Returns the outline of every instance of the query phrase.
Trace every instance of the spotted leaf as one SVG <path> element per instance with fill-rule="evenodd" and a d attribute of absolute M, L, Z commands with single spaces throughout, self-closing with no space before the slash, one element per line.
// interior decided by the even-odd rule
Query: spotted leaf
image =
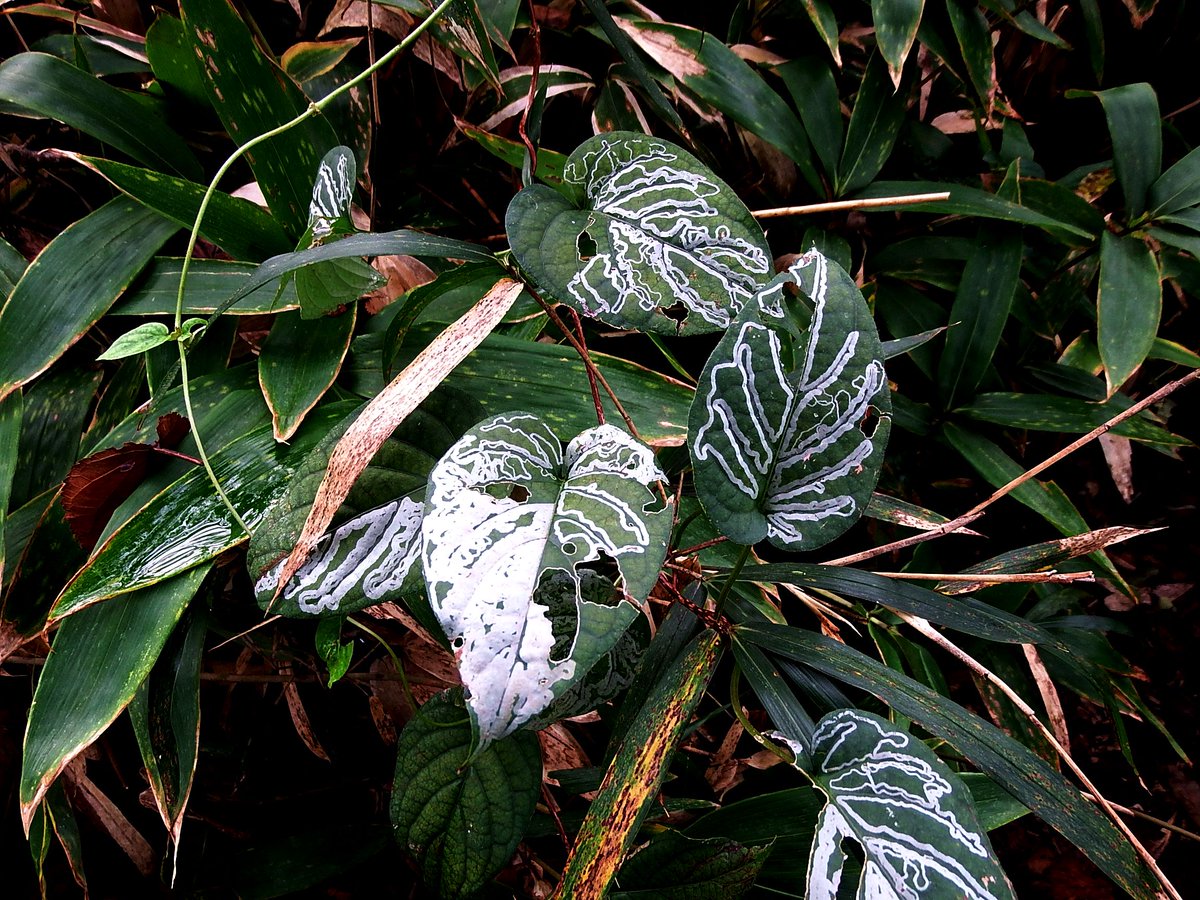
<path fill-rule="evenodd" d="M 422 559 L 431 606 L 455 652 L 481 747 L 510 734 L 562 697 L 603 660 L 639 613 L 634 603 L 649 595 L 664 557 L 672 514 L 656 489 L 663 478 L 650 450 L 611 424 L 583 431 L 564 449 L 548 426 L 532 414 L 510 413 L 491 417 L 470 430 L 432 469 L 426 498 Z M 608 578 L 613 589 L 601 589 Z"/>
<path fill-rule="evenodd" d="M 807 896 L 810 900 L 833 900 L 837 897 L 847 856 L 842 843 L 848 839 L 861 846 L 864 858 L 857 896 L 907 900 L 1003 900 L 1015 897 L 977 817 L 970 790 L 927 746 L 880 717 L 857 710 L 846 709 L 827 714 L 819 723 L 813 737 L 811 779 L 828 801 L 820 813 L 809 856 Z"/>
<path fill-rule="evenodd" d="M 535 184 L 520 192 L 510 204 L 505 221 L 516 259 L 543 290 L 583 312 L 618 327 L 670 334 L 692 334 L 725 329 L 772 273 L 771 256 L 761 229 L 733 191 L 693 156 L 663 140 L 629 132 L 613 132 L 595 136 L 579 146 L 566 162 L 561 190 Z"/>
<path fill-rule="evenodd" d="M 701 377 L 689 417 L 689 438 L 697 495 L 713 523 L 725 536 L 750 545 L 764 538 L 785 549 L 806 550 L 821 546 L 843 533 L 863 513 L 878 478 L 890 425 L 890 402 L 878 334 L 863 297 L 845 271 L 814 248 L 755 296 L 715 349 Z M 786 294 L 790 285 L 798 286 L 812 305 Z"/>

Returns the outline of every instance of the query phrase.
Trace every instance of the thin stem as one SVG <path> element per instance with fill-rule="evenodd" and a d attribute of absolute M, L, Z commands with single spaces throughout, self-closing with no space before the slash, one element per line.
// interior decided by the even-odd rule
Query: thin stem
<path fill-rule="evenodd" d="M 1081 581 L 1094 581 L 1094 573 L 1089 571 L 1073 572 L 1060 572 L 1051 570 L 1046 572 L 979 574 L 962 573 L 950 574 L 903 572 L 873 572 L 873 574 L 897 580 L 923 580 L 970 583 L 1057 583 Z"/>
<path fill-rule="evenodd" d="M 825 565 L 850 565 L 945 535 L 980 518 L 988 507 L 1046 469 L 1098 437 L 1184 386 L 1200 378 L 1200 369 L 1195 369 L 1186 375 L 1166 385 L 1076 440 L 1011 481 L 980 503 L 957 518 L 922 533 L 855 554 L 827 561 Z"/>
<path fill-rule="evenodd" d="M 836 201 L 805 205 L 774 208 L 752 211 L 756 218 L 773 218 L 850 210 L 874 208 L 886 208 L 930 202 L 946 201 L 951 197 L 949 192 L 930 193 L 873 198 L 867 198 Z"/>
<path fill-rule="evenodd" d="M 401 662 L 391 646 L 376 632 L 356 619 L 348 616 L 346 621 L 376 640 L 388 654 L 400 679 L 403 692 L 411 710 L 418 710 L 418 705 L 412 692 L 405 672 Z"/>
<path fill-rule="evenodd" d="M 740 554 L 732 567 L 729 571 L 723 584 L 722 589 L 714 604 L 714 610 L 717 615 L 721 614 L 724 605 L 734 585 L 741 570 L 749 558 L 752 550 L 751 545 L 744 545 Z"/>
<path fill-rule="evenodd" d="M 595 409 L 598 425 L 605 425 L 605 417 L 596 377 L 595 365 L 584 365 L 589 381 L 589 386 Z M 573 319 L 580 346 L 586 351 L 586 341 L 582 322 L 577 312 L 571 307 L 567 307 Z"/>
<path fill-rule="evenodd" d="M 174 328 L 177 333 L 181 330 L 186 282 L 203 221 L 218 185 L 235 162 L 253 148 L 287 131 L 321 111 L 338 97 L 358 86 L 410 45 L 449 7 L 453 0 L 444 0 L 425 19 L 397 45 L 367 67 L 364 71 L 308 106 L 304 111 L 287 122 L 251 139 L 236 149 L 219 168 L 205 191 L 192 226 L 182 264 L 174 317 Z M 182 383 L 182 394 L 200 459 L 216 492 L 239 526 L 249 535 L 250 530 L 232 503 L 212 468 L 202 442 L 193 413 L 186 359 L 188 348 L 183 341 L 177 341 Z"/>

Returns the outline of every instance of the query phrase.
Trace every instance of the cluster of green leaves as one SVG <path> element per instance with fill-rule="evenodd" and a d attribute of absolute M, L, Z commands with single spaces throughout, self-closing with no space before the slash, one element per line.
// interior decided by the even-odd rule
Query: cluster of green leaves
<path fill-rule="evenodd" d="M 1160 335 L 1164 278 L 1190 292 L 1200 273 L 1200 149 L 1163 168 L 1161 115 L 1149 84 L 1097 90 L 1112 138 L 1112 157 L 1051 182 L 999 87 L 994 36 L 1069 52 L 1065 40 L 1020 3 L 870 3 L 873 39 L 847 45 L 840 3 L 731 3 L 725 36 L 589 0 L 570 18 L 547 16 L 533 50 L 590 41 L 608 67 L 601 78 L 551 59 L 519 67 L 511 44 L 531 29 L 519 2 L 384 3 L 398 35 L 433 13 L 423 55 L 465 97 L 460 135 L 522 173 L 504 218 L 508 251 L 416 230 L 359 231 L 351 204 L 371 151 L 371 112 L 352 39 L 299 42 L 276 57 L 257 28 L 225 0 L 182 0 L 141 35 L 89 18 L 0 64 L 0 112 L 63 122 L 83 135 L 66 157 L 115 187 L 117 196 L 64 229 L 31 263 L 0 241 L 0 560 L 4 597 L 0 653 L 53 633 L 26 729 L 19 802 L 39 870 L 55 834 L 82 884 L 78 829 L 62 786 L 73 761 L 126 710 L 170 841 L 177 847 L 201 745 L 199 675 L 228 571 L 249 580 L 261 609 L 300 621 L 335 683 L 354 662 L 351 613 L 387 603 L 456 666 L 460 683 L 419 705 L 400 734 L 390 815 L 394 834 L 429 890 L 450 898 L 484 891 L 521 843 L 538 839 L 543 772 L 535 732 L 599 710 L 605 769 L 555 773 L 576 793 L 598 792 L 556 823 L 573 842 L 558 896 L 735 896 L 758 888 L 793 896 L 1011 897 L 985 832 L 1030 810 L 1061 832 L 1132 896 L 1154 897 L 1161 884 L 1111 822 L 1044 758 L 1040 737 L 1005 695 L 987 696 L 995 725 L 955 702 L 935 656 L 904 627 L 914 617 L 977 642 L 1026 695 L 1023 647 L 1034 647 L 1056 680 L 1085 698 L 1152 717 L 1095 621 L 1078 618 L 1070 589 L 1022 585 L 960 597 L 862 571 L 796 560 L 844 535 L 861 516 L 932 530 L 947 519 L 877 489 L 893 427 L 941 444 L 997 488 L 1023 473 L 999 429 L 1084 433 L 1130 406 L 1153 361 L 1200 367 L 1200 356 Z M 643 828 L 702 700 L 730 672 L 729 708 L 744 720 L 738 684 L 748 682 L 774 730 L 746 729 L 799 770 L 826 800 L 788 780 L 721 809 L 670 796 L 664 802 L 704 809 L 686 828 Z M 799 199 L 852 199 L 869 211 L 893 195 L 942 195 L 910 206 L 895 240 L 853 251 L 845 220 L 767 236 L 696 133 L 720 127 Z M 499 322 L 439 384 L 411 385 L 426 401 L 388 426 L 296 568 L 294 550 L 349 442 L 396 371 L 402 387 L 429 357 L 452 352 L 444 324 L 465 321 L 515 278 Z M 1103 551 L 1128 530 L 1095 532 L 1054 483 L 1029 480 L 1011 494 L 1065 537 L 959 569 L 982 575 L 1035 571 L 1079 556 L 1120 589 L 1130 590 Z M 979 139 L 989 177 L 974 183 L 918 180 L 950 155 L 951 139 L 921 112 L 932 91 Z M 637 360 L 561 347 L 540 299 L 599 323 L 569 341 L 612 328 L 647 337 Z M 431 279 L 370 316 L 362 299 L 386 281 L 368 257 L 427 259 Z M 779 590 L 865 627 L 874 656 L 803 626 Z M 226 166 L 205 152 L 217 127 L 239 148 L 266 208 L 219 189 Z M 568 154 L 546 125 L 550 98 L 581 97 L 596 132 Z M 1113 432 L 1171 456 L 1186 443 L 1149 409 Z M 1080 2 L 1096 77 L 1104 57 L 1093 3 Z M 169 255 L 189 227 L 214 249 L 205 259 Z M 186 415 L 192 431 L 169 448 L 163 417 Z M 1120 187 L 1123 206 L 1089 189 L 1100 171 Z M 53 20 L 65 11 L 38 4 L 3 12 Z M 646 358 L 672 367 L 694 387 L 639 364 Z M 712 349 L 700 367 L 679 362 L 696 344 Z M 241 342 L 255 344 L 257 360 L 229 362 Z M 677 549 L 704 545 L 687 568 Z M 131 73 L 151 89 L 117 87 Z"/>

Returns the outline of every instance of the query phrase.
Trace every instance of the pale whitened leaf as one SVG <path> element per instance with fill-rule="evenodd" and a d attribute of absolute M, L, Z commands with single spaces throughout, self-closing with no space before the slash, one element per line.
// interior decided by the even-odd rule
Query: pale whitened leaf
<path fill-rule="evenodd" d="M 655 489 L 663 478 L 650 449 L 609 424 L 582 432 L 564 450 L 548 425 L 527 412 L 492 416 L 467 433 L 436 465 L 430 475 L 423 532 L 423 565 L 432 608 L 455 651 L 481 746 L 504 737 L 537 715 L 588 673 L 620 639 L 638 611 L 627 599 L 641 602 L 653 587 L 665 553 L 672 513 Z M 615 591 L 600 591 L 596 572 L 615 578 Z"/>
<path fill-rule="evenodd" d="M 771 256 L 761 229 L 733 191 L 693 156 L 666 141 L 630 132 L 613 132 L 592 137 L 573 152 L 564 167 L 563 193 L 541 185 L 529 186 L 514 198 L 505 217 L 514 256 L 540 287 L 583 312 L 616 326 L 669 334 L 698 333 L 724 329 L 771 275 Z"/>
<path fill-rule="evenodd" d="M 715 526 L 738 543 L 752 544 L 766 537 L 782 548 L 801 550 L 821 546 L 841 534 L 863 513 L 879 475 L 890 424 L 890 400 L 877 331 L 861 294 L 845 271 L 815 249 L 799 257 L 790 268 L 759 293 L 715 349 L 703 373 L 689 417 L 690 445 L 698 497 Z M 812 300 L 811 310 L 799 300 L 784 297 L 787 286 L 796 285 Z"/>
<path fill-rule="evenodd" d="M 846 858 L 843 842 L 848 838 L 861 846 L 864 860 L 857 897 L 885 900 L 1003 900 L 1015 897 L 975 812 L 969 789 L 926 745 L 875 715 L 849 709 L 832 712 L 820 721 L 813 737 L 811 778 L 829 801 L 820 814 L 809 857 L 807 900 L 833 900 L 837 898 Z"/>
<path fill-rule="evenodd" d="M 357 171 L 353 151 L 344 145 L 340 145 L 327 153 L 320 164 L 310 203 L 309 228 L 313 242 L 318 243 L 333 232 L 339 222 L 344 222 L 349 231 L 350 207 Z"/>

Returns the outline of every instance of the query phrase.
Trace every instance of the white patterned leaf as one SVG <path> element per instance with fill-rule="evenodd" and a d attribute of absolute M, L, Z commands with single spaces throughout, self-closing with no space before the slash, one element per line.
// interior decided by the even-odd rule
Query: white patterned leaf
<path fill-rule="evenodd" d="M 756 296 L 718 344 L 704 370 L 689 416 L 689 442 L 698 497 L 715 526 L 731 540 L 750 545 L 764 538 L 785 549 L 806 550 L 826 544 L 848 529 L 864 511 L 877 481 L 890 428 L 890 400 L 877 331 L 863 297 L 845 271 L 815 249 L 800 258 Z M 787 296 L 788 285 L 798 286 L 813 304 Z"/>
<path fill-rule="evenodd" d="M 602 661 L 639 613 L 636 606 L 652 589 L 665 554 L 672 513 L 657 490 L 663 477 L 649 449 L 610 424 L 587 430 L 571 441 L 565 451 L 544 421 L 524 412 L 492 416 L 472 429 L 441 458 L 430 475 L 423 532 L 423 565 L 431 606 L 454 650 L 481 746 L 505 736 L 531 720 L 567 692 Z M 610 577 L 615 591 L 599 590 Z"/>
<path fill-rule="evenodd" d="M 811 900 L 836 900 L 846 858 L 843 842 L 848 839 L 860 845 L 865 859 L 856 896 L 884 900 L 1006 900 L 1015 896 L 997 860 L 976 814 L 969 789 L 926 745 L 876 715 L 849 709 L 828 713 L 819 723 L 813 737 L 811 778 L 828 801 L 820 814 L 809 858 L 807 897 Z"/>
<path fill-rule="evenodd" d="M 339 145 L 327 153 L 320 164 L 313 189 L 309 214 L 309 229 L 312 245 L 319 244 L 336 230 L 347 233 L 353 229 L 350 223 L 350 208 L 357 172 L 357 167 L 353 152 L 348 146 Z"/>
<path fill-rule="evenodd" d="M 725 329 L 772 273 L 771 255 L 760 227 L 730 188 L 690 154 L 664 140 L 630 132 L 609 132 L 593 137 L 578 147 L 565 163 L 562 193 L 537 184 L 524 189 L 511 201 L 505 220 L 515 259 L 542 289 L 586 314 L 618 327 L 670 334 L 694 334 Z"/>

